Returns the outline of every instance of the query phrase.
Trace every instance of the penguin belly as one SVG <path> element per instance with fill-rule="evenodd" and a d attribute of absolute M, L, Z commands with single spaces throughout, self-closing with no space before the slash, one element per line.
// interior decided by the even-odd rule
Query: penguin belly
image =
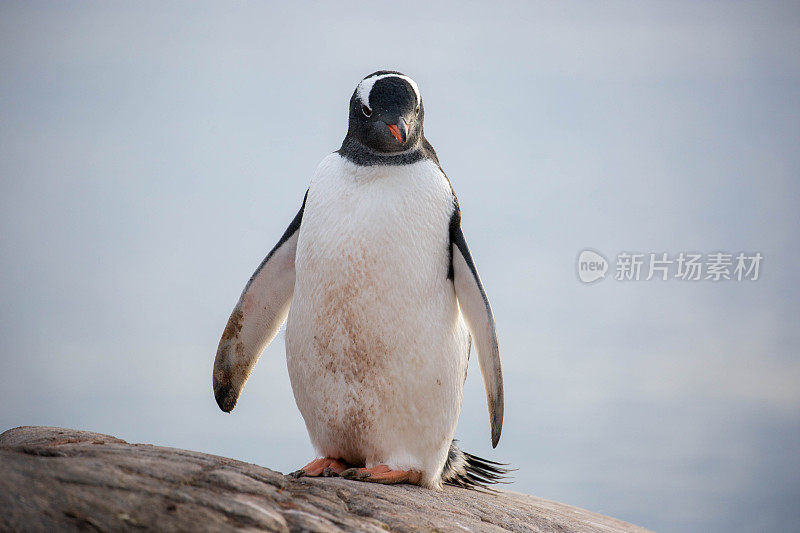
<path fill-rule="evenodd" d="M 422 485 L 437 488 L 459 417 L 469 349 L 469 336 L 460 314 L 452 282 L 447 276 L 450 262 L 449 221 L 454 207 L 451 187 L 435 163 L 425 160 L 409 165 L 358 166 L 333 153 L 319 165 L 309 189 L 295 257 L 295 288 L 286 328 L 287 364 L 295 399 L 315 449 L 320 456 L 342 459 L 350 465 L 372 467 L 382 463 L 394 470 L 415 470 L 422 473 Z"/>

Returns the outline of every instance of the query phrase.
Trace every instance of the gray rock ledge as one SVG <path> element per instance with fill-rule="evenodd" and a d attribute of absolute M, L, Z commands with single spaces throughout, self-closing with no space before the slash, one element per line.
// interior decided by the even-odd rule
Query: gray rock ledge
<path fill-rule="evenodd" d="M 309 478 L 293 479 L 266 468 L 204 453 L 127 442 L 104 434 L 52 427 L 19 427 L 0 434 L 0 531 L 130 531 L 141 530 L 174 531 L 247 531 L 382 532 L 386 531 L 489 532 L 511 531 L 584 532 L 632 532 L 645 530 L 622 521 L 559 503 L 511 492 L 486 493 L 448 487 L 438 492 L 414 486 L 385 486 L 332 478 Z"/>

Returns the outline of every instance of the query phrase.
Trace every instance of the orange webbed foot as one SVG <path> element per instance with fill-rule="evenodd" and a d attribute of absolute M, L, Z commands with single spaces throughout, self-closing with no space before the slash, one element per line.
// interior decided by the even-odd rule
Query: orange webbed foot
<path fill-rule="evenodd" d="M 378 465 L 371 468 L 352 468 L 344 471 L 339 474 L 342 477 L 347 479 L 385 484 L 397 484 L 401 483 L 418 484 L 420 483 L 422 476 L 420 472 L 412 470 L 392 470 L 386 465 Z"/>
<path fill-rule="evenodd" d="M 348 469 L 348 465 L 337 459 L 325 457 L 317 459 L 309 463 L 300 469 L 290 474 L 293 477 L 297 478 L 305 476 L 313 477 L 317 477 L 321 475 L 325 477 L 332 477 L 340 474 Z"/>

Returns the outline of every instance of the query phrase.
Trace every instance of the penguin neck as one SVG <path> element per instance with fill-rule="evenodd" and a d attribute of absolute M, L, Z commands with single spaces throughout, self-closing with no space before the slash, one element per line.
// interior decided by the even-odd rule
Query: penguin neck
<path fill-rule="evenodd" d="M 438 163 L 438 159 L 430 144 L 422 134 L 414 145 L 400 152 L 381 152 L 368 147 L 348 132 L 341 146 L 337 153 L 357 165 L 364 166 L 387 165 L 403 165 L 412 164 L 425 159 L 430 159 Z"/>

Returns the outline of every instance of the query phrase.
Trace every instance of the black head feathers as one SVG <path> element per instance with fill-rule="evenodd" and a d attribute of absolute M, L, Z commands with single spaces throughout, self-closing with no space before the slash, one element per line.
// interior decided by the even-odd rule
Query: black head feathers
<path fill-rule="evenodd" d="M 365 165 L 386 164 L 409 164 L 426 157 L 436 158 L 433 150 L 425 139 L 423 130 L 424 108 L 417 84 L 410 78 L 399 72 L 383 70 L 373 73 L 363 79 L 356 88 L 350 100 L 349 121 L 348 131 L 339 153 L 357 164 Z"/>

